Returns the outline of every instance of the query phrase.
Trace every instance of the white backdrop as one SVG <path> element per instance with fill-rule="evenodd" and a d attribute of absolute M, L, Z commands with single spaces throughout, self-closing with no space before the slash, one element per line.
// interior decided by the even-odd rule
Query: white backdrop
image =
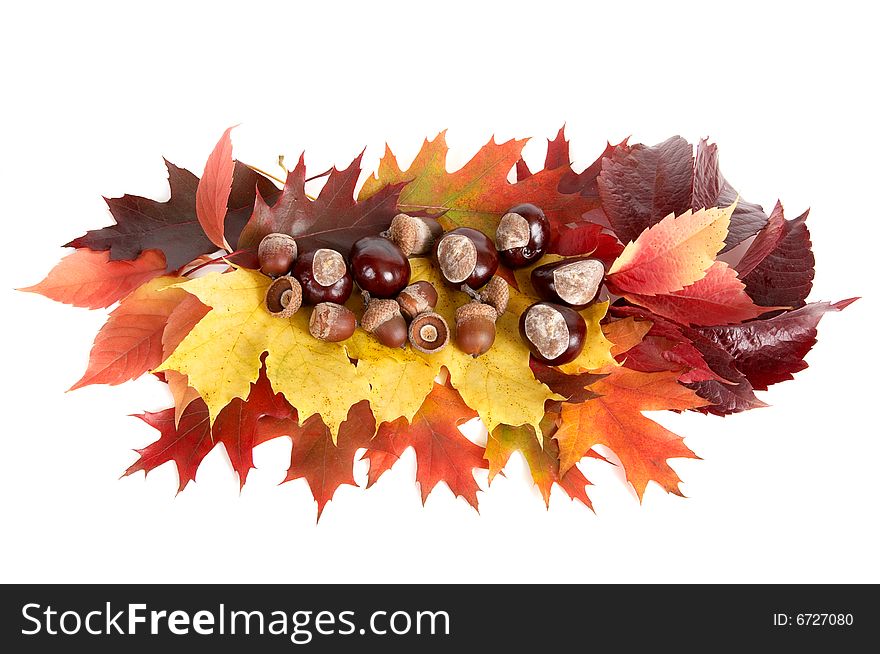
<path fill-rule="evenodd" d="M 3 417 L 0 486 L 0 581 L 370 581 L 880 581 L 876 469 L 880 454 L 876 424 L 877 310 L 877 114 L 873 64 L 880 54 L 865 3 L 784 4 L 646 3 L 545 2 L 453 3 L 220 3 L 20 3 L 6 9 L 0 48 L 3 209 Z M 531 163 L 540 163 L 546 141 L 566 121 L 576 166 L 587 166 L 610 138 L 655 143 L 677 132 L 693 141 L 708 134 L 719 143 L 724 173 L 746 197 L 769 208 L 780 196 L 792 218 L 808 207 L 818 267 L 813 300 L 865 296 L 842 314 L 826 315 L 807 372 L 761 396 L 774 406 L 729 418 L 662 414 L 657 420 L 682 435 L 703 461 L 673 461 L 689 500 L 667 495 L 652 483 L 641 506 L 616 469 L 593 461 L 581 465 L 592 482 L 596 516 L 555 489 L 547 512 L 518 455 L 482 498 L 481 516 L 442 487 L 421 508 L 411 452 L 370 491 L 343 486 L 316 528 L 315 507 L 304 480 L 282 485 L 289 447 L 284 438 L 256 449 L 256 465 L 242 494 L 222 448 L 210 453 L 193 484 L 177 498 L 174 465 L 119 480 L 119 475 L 158 433 L 126 415 L 169 405 L 166 389 L 153 379 L 63 393 L 79 377 L 106 312 L 76 309 L 10 290 L 37 282 L 63 254 L 59 244 L 111 220 L 100 197 L 132 193 L 165 199 L 168 193 L 161 155 L 198 173 L 223 128 L 241 122 L 233 136 L 237 157 L 267 167 L 282 152 L 292 161 L 304 148 L 313 171 L 346 164 L 366 145 L 365 166 L 374 167 L 387 140 L 406 164 L 424 139 L 448 127 L 451 170 L 463 164 L 488 138 L 535 137 L 525 150 Z M 364 484 L 366 464 L 355 475 Z"/>

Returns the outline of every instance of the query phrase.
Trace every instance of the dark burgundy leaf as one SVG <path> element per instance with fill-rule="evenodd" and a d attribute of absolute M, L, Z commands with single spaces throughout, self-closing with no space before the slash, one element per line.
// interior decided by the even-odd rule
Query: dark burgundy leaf
<path fill-rule="evenodd" d="M 578 193 L 584 197 L 599 200 L 598 177 L 602 170 L 603 161 L 610 158 L 615 152 L 624 154 L 629 152 L 630 147 L 627 143 L 628 139 L 624 139 L 621 143 L 614 145 L 608 142 L 604 151 L 593 163 L 580 173 L 571 173 L 562 178 L 557 190 L 562 193 Z"/>
<path fill-rule="evenodd" d="M 738 199 L 738 193 L 723 176 L 720 171 L 717 145 L 708 143 L 708 139 L 701 139 L 697 146 L 694 168 L 692 207 L 695 211 L 702 208 L 728 206 Z M 732 215 L 729 229 L 722 252 L 726 252 L 755 234 L 766 224 L 768 219 L 761 206 L 744 200 L 740 197 Z"/>
<path fill-rule="evenodd" d="M 768 306 L 787 306 L 795 308 L 803 307 L 811 289 L 815 271 L 815 258 L 812 252 L 810 236 L 806 223 L 808 211 L 791 221 L 785 221 L 781 204 L 777 203 L 768 224 L 758 235 L 736 268 L 745 285 L 747 294 L 758 304 Z"/>
<path fill-rule="evenodd" d="M 694 162 L 693 147 L 681 136 L 675 136 L 655 146 L 636 145 L 627 150 L 618 149 L 602 162 L 602 170 L 598 178 L 598 187 L 604 210 L 620 241 L 626 243 L 634 240 L 645 229 L 655 224 L 671 213 L 678 215 L 691 208 Z"/>
<path fill-rule="evenodd" d="M 288 175 L 285 187 L 277 201 L 272 206 L 262 194 L 258 195 L 252 216 L 242 231 L 238 244 L 239 249 L 256 247 L 265 235 L 272 232 L 283 232 L 295 236 L 302 252 L 324 247 L 334 249 L 347 254 L 352 244 L 361 237 L 378 234 L 387 228 L 397 211 L 398 195 L 407 182 L 388 185 L 362 202 L 355 202 L 354 191 L 360 174 L 363 152 L 344 170 L 333 169 L 316 200 L 308 199 L 304 188 L 306 173 L 304 158 L 300 157 L 298 164 Z"/>
<path fill-rule="evenodd" d="M 197 218 L 195 197 L 199 179 L 192 173 L 165 160 L 168 171 L 171 197 L 166 203 L 138 196 L 126 195 L 120 198 L 105 199 L 116 224 L 97 230 L 92 230 L 68 243 L 66 247 L 87 248 L 98 251 L 110 250 L 110 260 L 134 260 L 146 249 L 156 249 L 165 255 L 167 272 L 175 271 L 201 255 L 216 251 L 216 247 L 206 236 Z M 278 194 L 277 189 L 267 180 L 240 163 L 236 162 L 226 222 L 227 238 L 231 243 L 237 242 L 242 225 L 252 211 L 256 187 L 271 198 Z"/>
<path fill-rule="evenodd" d="M 787 312 L 766 320 L 759 320 L 739 325 L 701 328 L 694 330 L 733 357 L 736 366 L 745 376 L 754 388 L 765 391 L 769 385 L 792 379 L 793 374 L 808 367 L 803 358 L 816 342 L 817 326 L 822 316 L 829 311 L 840 311 L 856 299 L 850 299 L 833 304 L 825 302 L 812 303 L 796 310 Z"/>

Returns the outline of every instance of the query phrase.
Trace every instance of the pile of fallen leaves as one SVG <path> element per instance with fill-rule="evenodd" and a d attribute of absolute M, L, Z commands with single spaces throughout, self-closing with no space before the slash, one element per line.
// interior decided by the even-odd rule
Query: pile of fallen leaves
<path fill-rule="evenodd" d="M 91 231 L 66 245 L 74 249 L 38 285 L 25 289 L 74 306 L 95 309 L 115 306 L 96 338 L 85 375 L 72 387 L 121 383 L 151 372 L 168 385 L 175 406 L 139 417 L 159 431 L 160 439 L 142 449 L 127 474 L 175 461 L 182 491 L 212 448 L 222 444 L 243 486 L 253 463 L 253 447 L 276 437 L 293 439 L 287 480 L 306 479 L 321 511 L 341 484 L 351 484 L 356 453 L 369 461 L 369 487 L 411 446 L 414 450 L 423 501 L 439 481 L 477 507 L 476 468 L 488 468 L 490 481 L 519 449 L 547 503 L 553 483 L 590 507 L 586 479 L 576 464 L 585 457 L 607 460 L 593 448 L 603 446 L 613 453 L 640 498 L 650 480 L 677 494 L 680 481 L 667 459 L 695 456 L 681 438 L 642 415 L 645 410 L 689 410 L 725 415 L 765 405 L 755 394 L 807 367 L 803 359 L 815 342 L 817 325 L 824 312 L 841 310 L 852 301 L 806 303 L 815 269 L 805 214 L 787 221 L 779 203 L 768 216 L 759 205 L 744 201 L 720 173 L 716 145 L 674 137 L 656 146 L 611 144 L 594 163 L 578 174 L 571 165 L 563 130 L 549 143 L 544 170 L 532 173 L 520 156 L 525 141 L 489 142 L 459 171 L 447 173 L 445 135 L 426 142 L 408 170 L 401 170 L 391 149 L 356 194 L 362 158 L 318 176 L 325 184 L 314 199 L 304 191 L 308 178 L 302 157 L 280 189 L 270 175 L 234 160 L 228 130 L 209 158 L 202 179 L 166 161 L 172 197 L 165 203 L 130 195 L 107 200 L 115 225 Z M 283 232 L 294 236 L 302 250 L 320 247 L 346 252 L 359 237 L 381 233 L 401 210 L 437 216 L 445 229 L 468 225 L 491 235 L 507 208 L 526 201 L 542 207 L 552 226 L 552 244 L 538 265 L 567 256 L 588 254 L 606 263 L 608 299 L 581 311 L 589 329 L 582 353 L 571 363 L 552 367 L 532 359 L 517 330 L 519 316 L 535 299 L 527 270 L 498 272 L 512 285 L 509 308 L 498 320 L 496 343 L 487 354 L 474 359 L 451 346 L 433 355 L 384 347 L 360 329 L 345 343 L 328 343 L 311 338 L 304 312 L 282 321 L 269 315 L 263 303 L 269 278 L 256 271 L 254 233 Z M 431 258 L 412 259 L 412 280 L 430 280 L 440 292 L 436 310 L 449 321 L 467 297 L 443 283 Z M 478 417 L 489 432 L 485 448 L 466 438 L 458 427 Z"/>

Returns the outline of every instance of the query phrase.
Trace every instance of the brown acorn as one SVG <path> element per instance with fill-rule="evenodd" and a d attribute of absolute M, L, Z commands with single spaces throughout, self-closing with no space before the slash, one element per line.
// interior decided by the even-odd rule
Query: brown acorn
<path fill-rule="evenodd" d="M 431 283 L 427 281 L 418 281 L 406 287 L 398 296 L 396 300 L 404 317 L 411 320 L 419 314 L 428 311 L 432 311 L 436 306 L 438 299 L 437 291 Z"/>
<path fill-rule="evenodd" d="M 430 253 L 436 239 L 444 233 L 442 227 L 436 219 L 415 217 L 402 213 L 396 215 L 392 221 L 386 236 L 399 247 L 406 257 Z"/>
<path fill-rule="evenodd" d="M 337 342 L 345 340 L 352 336 L 356 327 L 356 319 L 354 313 L 344 306 L 329 302 L 324 302 L 315 306 L 310 316 L 309 329 L 311 335 L 317 339 L 329 342 Z"/>
<path fill-rule="evenodd" d="M 494 342 L 496 333 L 495 324 L 499 314 L 491 305 L 478 302 L 471 302 L 458 308 L 455 315 L 456 325 L 456 332 L 455 339 L 457 347 L 464 352 L 476 358 L 489 350 Z"/>
<path fill-rule="evenodd" d="M 426 311 L 416 316 L 411 323 L 408 332 L 409 341 L 413 348 L 423 353 L 430 354 L 438 352 L 444 348 L 449 340 L 449 329 L 444 317 L 432 311 Z"/>
<path fill-rule="evenodd" d="M 266 292 L 265 303 L 267 309 L 274 317 L 288 318 L 295 314 L 299 309 L 302 303 L 302 288 L 298 281 L 292 277 L 286 275 L 277 278 L 271 283 Z"/>
<path fill-rule="evenodd" d="M 361 325 L 366 332 L 373 334 L 381 344 L 394 348 L 402 347 L 407 343 L 408 333 L 406 322 L 400 312 L 400 308 L 395 300 L 373 298 L 369 300 L 361 321 Z"/>
<path fill-rule="evenodd" d="M 506 310 L 509 302 L 510 294 L 508 283 L 500 277 L 494 276 L 483 289 L 479 293 L 481 301 L 489 305 L 495 309 L 498 315 L 503 314 Z"/>
<path fill-rule="evenodd" d="M 261 270 L 265 275 L 274 276 L 287 274 L 290 270 L 298 255 L 297 243 L 293 237 L 282 233 L 270 233 L 261 240 L 258 247 L 258 258 Z"/>
<path fill-rule="evenodd" d="M 583 349 L 587 328 L 586 323 L 581 315 L 572 308 L 547 302 L 537 302 L 526 309 L 520 319 L 519 328 L 521 337 L 535 358 L 544 363 L 551 365 L 559 365 L 570 362 L 576 358 Z"/>

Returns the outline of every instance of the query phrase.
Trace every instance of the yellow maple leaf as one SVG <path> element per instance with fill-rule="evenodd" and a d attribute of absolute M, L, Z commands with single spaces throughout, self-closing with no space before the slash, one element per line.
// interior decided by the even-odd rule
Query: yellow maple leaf
<path fill-rule="evenodd" d="M 272 317 L 264 307 L 265 292 L 271 280 L 258 272 L 240 268 L 226 273 L 215 273 L 175 285 L 195 296 L 212 309 L 192 330 L 158 370 L 173 370 L 188 376 L 188 382 L 206 402 L 212 423 L 223 408 L 236 397 L 245 399 L 259 375 L 262 353 L 268 352 L 265 363 L 267 375 L 275 392 L 281 392 L 296 407 L 302 420 L 319 413 L 335 438 L 339 424 L 345 420 L 352 405 L 368 397 L 369 385 L 350 362 L 343 345 L 324 342 L 313 338 L 308 331 L 309 311 L 300 311 L 289 320 Z"/>

